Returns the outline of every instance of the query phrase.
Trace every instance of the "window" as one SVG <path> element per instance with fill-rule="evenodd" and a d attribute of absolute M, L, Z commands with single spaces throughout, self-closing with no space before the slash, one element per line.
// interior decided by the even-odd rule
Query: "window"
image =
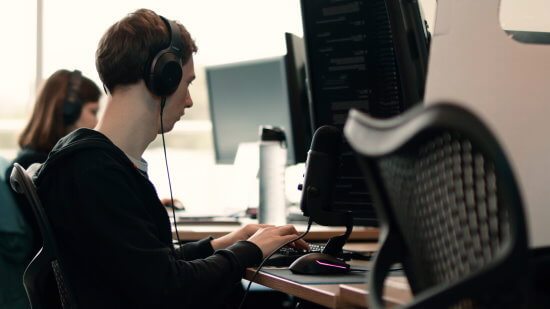
<path fill-rule="evenodd" d="M 31 111 L 35 86 L 36 48 L 36 1 L 30 0 L 22 0 L 3 4 L 4 13 L 0 19 L 0 35 L 3 43 L 0 49 L 0 64 L 3 76 L 0 86 L 0 156 L 7 158 L 13 157 L 15 153 L 17 135 L 13 128 L 18 128 L 22 127 L 24 120 Z"/>
<path fill-rule="evenodd" d="M 112 1 L 105 0 L 87 1 L 53 0 L 21 0 L 10 4 L 9 11 L 0 21 L 0 29 L 4 47 L 0 51 L 0 61 L 5 77 L 0 85 L 0 155 L 12 158 L 17 148 L 16 137 L 23 127 L 33 107 L 36 86 L 58 69 L 78 69 L 100 85 L 100 81 L 95 69 L 95 51 L 100 37 L 112 23 L 138 8 L 149 8 L 166 17 L 178 20 L 186 26 L 196 40 L 200 51 L 195 57 L 197 78 L 191 89 L 195 104 L 186 117 L 186 121 L 178 123 L 174 132 L 187 132 L 186 138 L 172 138 L 168 141 L 178 147 L 211 148 L 211 137 L 207 101 L 207 92 L 204 67 L 209 65 L 269 57 L 282 54 L 285 50 L 283 33 L 287 31 L 302 36 L 301 17 L 298 0 L 257 1 L 251 0 L 237 0 L 233 1 L 213 0 L 188 1 L 154 0 Z M 37 77 L 37 3 L 42 3 L 42 44 L 41 60 L 42 76 Z"/>

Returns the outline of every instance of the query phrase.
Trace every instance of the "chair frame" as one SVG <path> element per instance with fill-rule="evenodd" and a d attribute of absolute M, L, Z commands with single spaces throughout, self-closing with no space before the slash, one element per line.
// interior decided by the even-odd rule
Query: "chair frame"
<path fill-rule="evenodd" d="M 32 308 L 37 309 L 46 308 L 44 295 L 45 287 L 43 278 L 47 276 L 53 270 L 60 294 L 63 308 L 76 308 L 76 299 L 71 287 L 69 279 L 64 271 L 62 259 L 59 253 L 57 244 L 49 220 L 40 200 L 35 186 L 28 172 L 21 166 L 15 162 L 10 178 L 10 182 L 13 190 L 20 194 L 24 194 L 32 208 L 37 220 L 43 241 L 42 247 L 29 264 L 26 269 L 23 276 L 23 283 Z M 33 168 L 32 165 L 29 170 Z"/>
<path fill-rule="evenodd" d="M 369 302 L 373 308 L 385 308 L 383 297 L 384 282 L 390 271 L 392 264 L 402 263 L 414 296 L 413 300 L 403 308 L 445 308 L 467 297 L 482 297 L 496 291 L 491 282 L 508 282 L 519 289 L 526 280 L 528 251 L 527 246 L 527 233 L 521 197 L 511 166 L 497 140 L 487 127 L 469 111 L 449 103 L 442 103 L 428 107 L 418 106 L 398 117 L 387 120 L 379 120 L 373 119 L 355 110 L 351 111 L 345 126 L 345 136 L 356 153 L 372 194 L 375 208 L 380 221 L 380 248 L 375 258 L 368 278 L 369 292 Z M 407 248 L 393 211 L 388 193 L 384 187 L 376 162 L 381 157 L 395 153 L 414 142 L 423 135 L 440 129 L 456 131 L 472 141 L 476 148 L 495 163 L 498 201 L 509 211 L 510 225 L 510 238 L 507 246 L 503 247 L 500 255 L 481 268 L 453 282 L 430 287 L 424 290 L 419 290 L 410 271 L 412 263 L 407 254 Z"/>

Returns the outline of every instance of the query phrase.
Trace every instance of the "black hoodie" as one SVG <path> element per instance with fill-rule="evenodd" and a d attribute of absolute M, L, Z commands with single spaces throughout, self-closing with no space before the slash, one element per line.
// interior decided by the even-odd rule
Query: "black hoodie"
<path fill-rule="evenodd" d="M 221 302 L 222 295 L 239 283 L 246 267 L 259 263 L 262 257 L 261 249 L 248 241 L 241 241 L 226 249 L 213 252 L 209 239 L 183 245 L 180 249 L 173 249 L 170 222 L 166 211 L 160 202 L 154 187 L 146 177 L 142 176 L 125 154 L 101 133 L 87 129 L 80 129 L 59 140 L 35 178 L 38 193 L 50 219 L 69 278 L 74 283 L 79 305 L 88 308 L 198 308 Z"/>

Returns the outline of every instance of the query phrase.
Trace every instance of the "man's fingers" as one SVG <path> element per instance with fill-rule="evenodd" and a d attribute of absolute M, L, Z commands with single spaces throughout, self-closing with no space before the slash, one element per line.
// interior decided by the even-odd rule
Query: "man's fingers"
<path fill-rule="evenodd" d="M 284 242 L 288 242 L 296 238 L 296 236 L 294 235 L 282 235 L 284 236 L 280 236 L 284 239 Z"/>
<path fill-rule="evenodd" d="M 290 225 L 279 226 L 277 229 L 279 233 L 279 235 L 290 235 L 288 234 L 295 235 L 299 235 L 299 234 L 295 228 L 294 226 L 289 224 Z"/>
<path fill-rule="evenodd" d="M 251 230 L 256 231 L 263 228 L 267 228 L 274 227 L 273 225 L 267 224 L 249 224 L 244 227 L 245 230 Z"/>
<path fill-rule="evenodd" d="M 270 224 L 257 224 L 258 227 L 261 228 L 274 227 L 274 225 Z"/>
<path fill-rule="evenodd" d="M 283 236 L 286 238 L 295 239 L 299 234 L 293 225 L 286 225 L 278 227 L 278 231 L 279 235 Z M 292 245 L 297 248 L 308 250 L 309 248 L 309 244 L 303 240 L 301 238 L 300 240 L 293 242 Z"/>
<path fill-rule="evenodd" d="M 309 250 L 309 244 L 305 241 L 301 239 L 298 240 L 293 242 L 289 244 L 291 246 L 295 248 L 300 249 Z"/>
<path fill-rule="evenodd" d="M 304 250 L 309 250 L 309 244 L 305 241 L 302 239 L 299 240 L 294 242 L 294 243 L 297 248 L 306 249 Z"/>

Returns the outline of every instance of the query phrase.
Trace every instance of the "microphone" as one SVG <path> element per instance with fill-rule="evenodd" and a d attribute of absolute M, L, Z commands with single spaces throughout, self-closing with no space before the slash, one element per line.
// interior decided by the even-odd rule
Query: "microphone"
<path fill-rule="evenodd" d="M 312 143 L 310 148 L 310 152 L 318 152 L 327 154 L 333 156 L 339 156 L 340 145 L 342 141 L 342 134 L 340 130 L 334 126 L 324 125 L 316 130 L 312 139 Z"/>
<path fill-rule="evenodd" d="M 311 145 L 306 162 L 306 169 L 304 177 L 304 184 L 298 187 L 303 191 L 301 201 L 300 207 L 304 215 L 313 218 L 316 223 L 323 224 L 325 221 L 329 226 L 330 224 L 330 214 L 324 212 L 329 210 L 332 203 L 332 196 L 339 163 L 340 149 L 342 142 L 342 132 L 336 127 L 325 125 L 317 129 L 313 136 Z"/>

